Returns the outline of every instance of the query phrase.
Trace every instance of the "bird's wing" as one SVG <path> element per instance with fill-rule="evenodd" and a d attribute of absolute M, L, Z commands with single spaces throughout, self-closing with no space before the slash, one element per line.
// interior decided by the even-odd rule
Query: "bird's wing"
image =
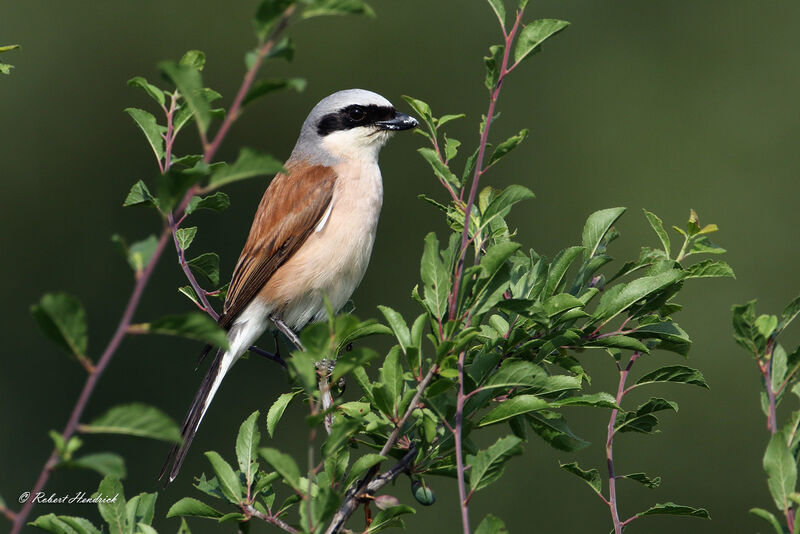
<path fill-rule="evenodd" d="M 332 199 L 337 174 L 328 166 L 287 165 L 288 174 L 278 174 L 270 184 L 261 201 L 247 240 L 235 268 L 227 294 L 223 313 L 219 320 L 220 326 L 228 328 L 235 318 L 253 299 L 277 270 L 282 265 L 301 247 L 325 213 Z"/>

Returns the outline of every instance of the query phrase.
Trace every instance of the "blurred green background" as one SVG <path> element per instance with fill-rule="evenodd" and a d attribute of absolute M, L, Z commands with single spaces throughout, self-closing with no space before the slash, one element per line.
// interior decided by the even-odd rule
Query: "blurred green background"
<path fill-rule="evenodd" d="M 529 126 L 532 138 L 485 177 L 488 185 L 523 183 L 539 196 L 517 208 L 512 217 L 524 244 L 548 255 L 579 241 L 582 223 L 593 210 L 620 205 L 629 207 L 611 254 L 621 260 L 637 255 L 639 246 L 657 244 L 640 211 L 653 210 L 669 225 L 684 223 L 691 207 L 722 230 L 714 239 L 727 249 L 738 279 L 688 283 L 680 300 L 687 309 L 676 317 L 695 341 L 690 363 L 704 371 L 712 391 L 676 386 L 656 392 L 680 402 L 681 414 L 663 416 L 662 435 L 620 437 L 617 442 L 618 471 L 663 475 L 663 485 L 657 490 L 621 483 L 621 514 L 626 517 L 658 501 L 708 507 L 714 521 L 661 517 L 633 523 L 630 532 L 753 532 L 767 528 L 746 513 L 751 506 L 773 507 L 760 464 L 768 433 L 758 405 L 758 376 L 753 361 L 731 341 L 730 305 L 758 297 L 760 312 L 778 312 L 798 291 L 796 231 L 800 168 L 800 51 L 796 42 L 800 3 L 793 0 L 678 2 L 542 0 L 530 4 L 528 17 L 566 18 L 573 25 L 509 78 L 501 99 L 494 141 Z M 227 107 L 243 75 L 243 52 L 254 45 L 249 23 L 256 1 L 224 3 L 205 0 L 110 2 L 28 0 L 4 3 L 0 17 L 0 44 L 22 43 L 23 49 L 3 56 L 18 69 L 0 80 L 0 229 L 3 353 L 0 363 L 0 493 L 11 503 L 32 485 L 52 446 L 46 431 L 62 429 L 84 380 L 84 371 L 38 334 L 27 308 L 46 291 L 65 290 L 79 296 L 89 312 L 91 354 L 96 357 L 109 338 L 132 287 L 131 272 L 108 241 L 113 232 L 134 240 L 159 231 L 153 213 L 120 207 L 131 183 L 157 174 L 149 147 L 123 108 L 150 106 L 146 96 L 124 83 L 137 74 L 157 81 L 156 63 L 197 47 L 207 53 L 206 84 L 222 92 Z M 304 94 L 282 94 L 255 104 L 234 127 L 218 156 L 229 160 L 245 145 L 287 158 L 306 113 L 321 97 L 341 88 L 362 87 L 381 92 L 403 110 L 402 93 L 428 101 L 437 114 L 464 112 L 469 116 L 448 129 L 469 148 L 477 142 L 477 123 L 487 104 L 482 56 L 501 37 L 485 1 L 374 0 L 377 18 L 318 18 L 290 29 L 298 49 L 293 64 L 270 63 L 264 75 L 306 77 L 310 85 Z M 409 315 L 415 310 L 408 292 L 417 281 L 423 234 L 445 228 L 437 212 L 416 198 L 420 192 L 444 198 L 426 163 L 414 152 L 424 139 L 400 134 L 383 151 L 385 205 L 369 272 L 354 297 L 360 318 L 376 316 L 376 304 L 387 304 Z M 472 499 L 473 525 L 490 511 L 505 520 L 512 533 L 609 532 L 608 510 L 581 481 L 559 470 L 556 462 L 572 460 L 532 436 L 525 456 L 514 460 L 501 482 Z M 127 337 L 98 387 L 86 413 L 86 420 L 117 404 L 136 400 L 157 405 L 180 421 L 202 377 L 193 371 L 199 346 L 167 337 Z M 209 469 L 201 453 L 212 448 L 232 459 L 235 434 L 241 421 L 256 408 L 265 411 L 286 384 L 282 372 L 270 362 L 249 358 L 233 368 L 206 418 L 178 481 L 158 497 L 156 528 L 165 533 L 177 528 L 177 519 L 162 519 L 169 506 L 184 495 L 201 496 L 190 487 L 191 476 Z M 227 213 L 195 216 L 200 229 L 193 251 L 217 250 L 228 278 L 267 180 L 254 180 L 229 187 L 234 206 Z M 115 450 L 127 457 L 127 493 L 156 490 L 155 477 L 169 446 L 135 438 L 87 436 L 83 452 Z M 135 319 L 143 321 L 190 308 L 174 288 L 183 281 L 172 254 L 161 260 Z M 439 502 L 406 521 L 410 532 L 456 532 L 459 528 L 453 481 L 432 479 Z M 594 444 L 576 456 L 583 466 L 602 466 L 605 412 L 574 409 L 567 413 L 575 430 Z M 306 438 L 302 411 L 296 407 L 282 419 L 274 445 L 287 451 Z M 98 480 L 92 472 L 56 472 L 46 489 L 58 493 L 95 490 Z M 582 357 L 595 378 L 592 391 L 615 389 L 614 365 L 598 351 Z M 52 512 L 96 517 L 96 507 L 37 505 L 32 516 Z M 654 354 L 639 371 L 681 361 L 675 354 Z M 198 519 L 190 523 L 194 532 L 234 531 Z M 405 478 L 392 491 L 404 501 L 412 501 Z"/>

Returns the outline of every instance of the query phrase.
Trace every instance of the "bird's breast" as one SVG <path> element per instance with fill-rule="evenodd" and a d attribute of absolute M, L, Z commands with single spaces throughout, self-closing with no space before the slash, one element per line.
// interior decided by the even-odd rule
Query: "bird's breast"
<path fill-rule="evenodd" d="M 323 294 L 329 299 L 334 310 L 340 309 L 348 300 L 364 276 L 371 253 L 382 203 L 383 191 L 381 175 L 377 162 L 360 163 L 346 162 L 334 166 L 337 177 L 330 206 L 323 215 L 310 236 L 294 255 L 279 269 L 266 285 L 262 296 L 271 301 L 276 309 L 280 309 L 286 323 L 295 328 L 300 328 L 309 321 L 322 319 L 326 315 Z"/>

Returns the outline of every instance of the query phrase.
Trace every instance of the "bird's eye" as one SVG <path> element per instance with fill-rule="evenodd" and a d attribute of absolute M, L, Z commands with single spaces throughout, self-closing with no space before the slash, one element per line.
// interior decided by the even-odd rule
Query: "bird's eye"
<path fill-rule="evenodd" d="M 348 112 L 349 118 L 354 121 L 359 122 L 363 120 L 366 116 L 366 112 L 363 108 L 355 106 L 349 109 Z"/>

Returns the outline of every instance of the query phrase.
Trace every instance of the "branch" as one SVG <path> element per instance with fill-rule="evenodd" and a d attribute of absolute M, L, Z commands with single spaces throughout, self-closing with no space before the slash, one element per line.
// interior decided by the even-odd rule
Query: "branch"
<path fill-rule="evenodd" d="M 637 516 L 635 516 L 623 522 L 620 521 L 617 503 L 618 503 L 616 491 L 616 476 L 614 467 L 613 450 L 613 441 L 615 433 L 614 425 L 619 410 L 615 408 L 611 412 L 607 429 L 606 454 L 609 478 L 609 499 L 606 500 L 602 495 L 600 495 L 609 507 L 612 517 L 615 534 L 622 534 L 623 527 Z M 631 368 L 640 355 L 640 352 L 634 352 L 625 368 L 619 370 L 620 375 L 617 393 L 615 401 L 618 407 L 621 403 L 626 391 L 625 386 L 626 380 Z"/>
<path fill-rule="evenodd" d="M 94 368 L 87 368 L 88 377 L 62 434 L 65 440 L 69 439 L 75 432 L 88 402 L 92 395 L 99 379 L 115 354 L 131 323 L 133 316 L 154 269 L 163 252 L 170 234 L 177 230 L 177 225 L 171 222 L 163 230 L 148 266 L 137 276 L 135 286 L 115 332 L 97 364 Z M 222 125 L 211 143 L 204 143 L 204 162 L 210 163 L 232 124 L 240 113 L 243 100 L 250 89 L 264 58 L 274 47 L 278 35 L 286 28 L 288 21 L 295 9 L 294 5 L 288 7 L 268 40 L 259 48 L 257 58 L 247 72 L 229 113 L 225 117 Z M 31 493 L 35 495 L 42 491 L 59 460 L 58 450 L 54 449 L 43 467 Z M 10 534 L 19 534 L 27 519 L 34 505 L 34 499 L 29 499 L 15 517 Z M 196 184 L 186 192 L 177 210 L 169 215 L 172 222 L 176 217 L 180 220 L 189 202 L 198 190 Z M 168 130 L 170 137 L 166 144 L 170 149 L 175 136 Z M 159 168 L 167 169 L 171 162 L 168 157 L 163 166 L 159 160 Z M 174 112 L 174 98 L 167 113 L 169 122 L 170 112 Z M 197 296 L 203 300 L 205 296 L 201 290 Z M 255 350 L 260 354 L 264 351 Z"/>
<path fill-rule="evenodd" d="M 63 438 L 66 442 L 75 432 L 85 409 L 101 375 L 110 362 L 117 350 L 131 322 L 144 290 L 159 259 L 163 252 L 169 236 L 169 229 L 164 228 L 152 257 L 148 265 L 138 278 L 116 330 L 96 366 L 89 375 L 62 433 Z M 45 464 L 31 492 L 32 496 L 42 491 L 51 473 L 59 461 L 58 451 L 54 449 Z M 16 516 L 10 534 L 18 534 L 24 525 L 35 503 L 35 499 L 30 498 Z"/>
<path fill-rule="evenodd" d="M 365 476 L 355 487 L 348 491 L 342 504 L 329 525 L 326 534 L 338 534 L 345 523 L 354 512 L 359 504 L 364 498 L 365 493 L 372 493 L 381 487 L 407 467 L 416 454 L 416 447 L 412 444 L 411 448 L 399 463 L 385 474 L 373 480 L 378 471 L 378 464 L 370 469 Z M 384 445 L 379 454 L 385 456 L 389 453 L 398 440 L 401 430 L 411 413 L 416 409 L 425 390 L 438 370 L 438 366 L 434 364 L 419 384 L 416 393 L 403 416 L 397 424 Z M 373 488 L 373 484 L 395 471 L 401 464 L 405 464 L 403 468 L 379 485 Z"/>
<path fill-rule="evenodd" d="M 458 291 L 462 276 L 469 236 L 469 226 L 472 208 L 474 204 L 480 178 L 484 172 L 483 165 L 488 139 L 489 132 L 492 124 L 496 106 L 504 79 L 511 72 L 508 68 L 511 46 L 518 30 L 524 10 L 518 10 L 514 25 L 510 31 L 506 34 L 504 29 L 505 45 L 504 54 L 498 80 L 491 94 L 489 106 L 486 117 L 486 123 L 480 139 L 479 151 L 474 170 L 473 178 L 467 203 L 465 209 L 465 217 L 461 243 L 461 253 L 457 264 L 453 288 L 450 300 L 450 316 L 455 318 L 458 295 Z"/>
<path fill-rule="evenodd" d="M 344 502 L 334 516 L 325 534 L 334 534 L 339 533 L 347 520 L 354 512 L 360 503 L 371 498 L 375 493 L 396 477 L 407 469 L 415 457 L 417 452 L 416 446 L 413 444 L 409 450 L 398 463 L 393 466 L 389 471 L 370 480 L 377 472 L 376 468 L 371 469 L 365 478 L 356 486 L 347 492 L 345 498 Z"/>
<path fill-rule="evenodd" d="M 288 524 L 276 516 L 260 512 L 250 505 L 244 506 L 244 511 L 250 516 L 258 518 L 281 529 L 292 534 L 299 534 L 299 531 Z"/>

